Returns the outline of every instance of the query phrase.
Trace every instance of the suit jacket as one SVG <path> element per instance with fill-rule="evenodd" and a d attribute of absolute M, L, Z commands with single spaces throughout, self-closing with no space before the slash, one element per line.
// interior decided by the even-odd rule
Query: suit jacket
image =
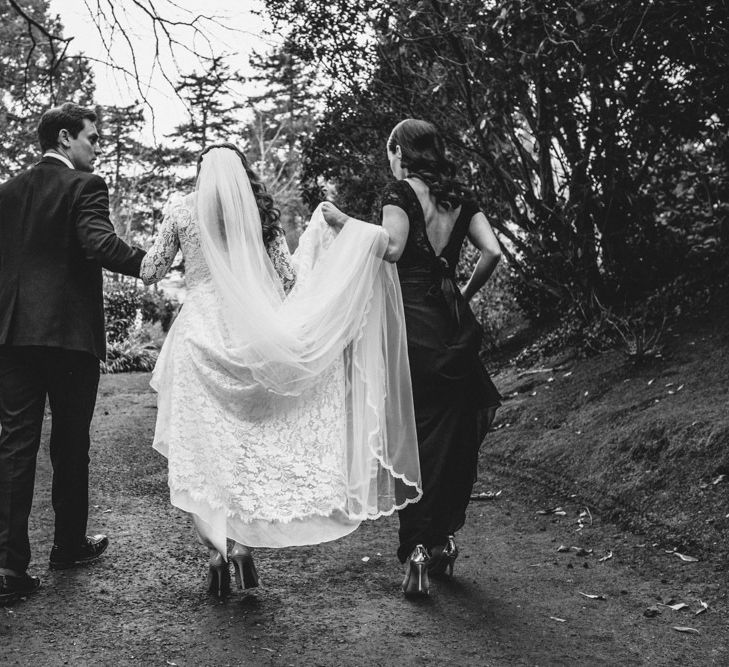
<path fill-rule="evenodd" d="M 0 185 L 0 345 L 23 346 L 45 346 L 88 352 L 104 360 L 106 352 L 102 268 L 138 277 L 144 252 L 126 244 L 117 236 L 109 217 L 108 188 L 100 176 L 72 169 L 55 158 L 45 157 L 30 169 Z"/>

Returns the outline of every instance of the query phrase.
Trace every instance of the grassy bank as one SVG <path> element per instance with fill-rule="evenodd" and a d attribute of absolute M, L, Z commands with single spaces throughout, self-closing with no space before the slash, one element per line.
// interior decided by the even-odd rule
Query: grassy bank
<path fill-rule="evenodd" d="M 725 567 L 729 568 L 729 433 L 729 296 L 725 292 L 714 299 L 709 310 L 699 318 L 680 322 L 665 333 L 663 357 L 637 368 L 618 350 L 584 360 L 553 360 L 529 369 L 508 368 L 497 375 L 496 381 L 506 400 L 482 449 L 482 467 L 497 467 L 513 475 L 578 495 L 591 507 L 608 517 L 661 540 L 666 545 L 700 555 L 710 553 L 722 556 Z"/>

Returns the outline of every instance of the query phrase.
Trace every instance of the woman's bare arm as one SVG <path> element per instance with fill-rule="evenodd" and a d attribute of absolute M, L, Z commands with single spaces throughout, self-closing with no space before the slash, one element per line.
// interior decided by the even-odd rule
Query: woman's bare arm
<path fill-rule="evenodd" d="M 383 219 L 382 228 L 388 235 L 388 246 L 382 258 L 393 264 L 399 260 L 404 250 L 409 231 L 409 220 L 404 210 L 395 205 L 385 205 L 383 209 Z M 340 230 L 350 220 L 357 220 L 342 212 L 330 202 L 323 202 L 322 207 L 322 213 L 326 222 L 336 230 Z"/>
<path fill-rule="evenodd" d="M 387 249 L 383 257 L 387 261 L 393 263 L 398 261 L 403 253 L 409 232 L 409 220 L 407 215 L 404 210 L 397 206 L 393 205 L 385 205 L 383 208 L 383 218 L 382 227 L 387 232 L 389 237 Z"/>
<path fill-rule="evenodd" d="M 482 288 L 492 274 L 501 257 L 501 251 L 500 246 L 491 226 L 483 213 L 479 212 L 473 216 L 469 225 L 468 237 L 480 253 L 480 257 L 466 286 L 462 291 L 464 298 L 468 301 Z"/>

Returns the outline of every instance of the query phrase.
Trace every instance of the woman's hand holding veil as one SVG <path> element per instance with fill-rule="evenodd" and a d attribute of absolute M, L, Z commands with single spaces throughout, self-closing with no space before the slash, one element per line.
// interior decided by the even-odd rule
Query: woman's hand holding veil
<path fill-rule="evenodd" d="M 326 201 L 321 204 L 321 209 L 325 222 L 337 232 L 341 230 L 349 218 L 346 214 L 341 211 L 332 203 L 328 201 Z"/>

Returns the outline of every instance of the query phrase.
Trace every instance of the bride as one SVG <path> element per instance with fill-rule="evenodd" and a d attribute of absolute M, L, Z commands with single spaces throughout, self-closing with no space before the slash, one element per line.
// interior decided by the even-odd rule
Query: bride
<path fill-rule="evenodd" d="M 239 588 L 256 587 L 258 579 L 251 553 L 253 547 L 277 547 L 322 543 L 354 532 L 361 521 L 389 514 L 421 498 L 421 487 L 401 294 L 394 266 L 381 260 L 388 243 L 387 232 L 371 224 L 348 225 L 338 234 L 325 224 L 320 207 L 313 216 L 292 258 L 289 254 L 272 200 L 243 155 L 233 144 L 217 144 L 201 152 L 195 193 L 170 198 L 159 233 L 141 268 L 141 278 L 149 285 L 165 276 L 179 248 L 183 253 L 187 291 L 185 302 L 163 346 L 150 383 L 158 394 L 158 413 L 153 447 L 167 457 L 171 504 L 191 514 L 201 540 L 210 550 L 208 591 L 222 598 L 229 592 L 230 578 L 226 555 L 227 539 L 235 542 L 230 554 Z"/>

